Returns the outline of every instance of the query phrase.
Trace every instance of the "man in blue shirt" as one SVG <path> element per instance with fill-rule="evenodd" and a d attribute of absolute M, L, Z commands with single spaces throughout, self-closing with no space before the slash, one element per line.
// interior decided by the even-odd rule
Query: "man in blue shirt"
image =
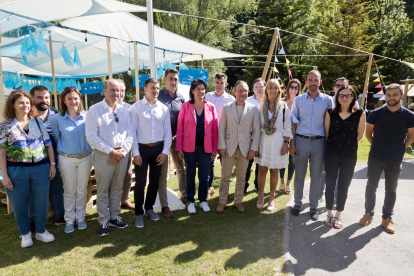
<path fill-rule="evenodd" d="M 58 160 L 57 146 L 53 136 L 51 124 L 52 119 L 55 114 L 59 114 L 59 111 L 50 107 L 50 93 L 46 87 L 40 85 L 34 87 L 29 91 L 34 100 L 38 114 L 39 118 L 42 119 L 45 124 L 48 133 L 52 142 L 52 146 L 54 150 L 55 159 L 57 164 Z M 54 178 L 50 181 L 50 197 L 52 209 L 55 214 L 55 225 L 62 225 L 66 223 L 64 219 L 63 185 L 63 182 L 59 170 L 56 170 L 56 174 Z M 34 220 L 35 222 L 33 204 L 37 204 L 30 199 L 29 208 L 29 218 L 31 223 L 31 227 L 34 227 Z"/>
<path fill-rule="evenodd" d="M 306 83 L 308 90 L 305 94 L 300 95 L 296 97 L 293 103 L 291 117 L 293 138 L 290 148 L 290 154 L 296 157 L 296 168 L 294 184 L 295 190 L 294 196 L 295 204 L 291 210 L 291 214 L 298 217 L 302 203 L 304 182 L 307 171 L 308 161 L 310 164 L 310 174 L 311 180 L 309 201 L 310 199 L 310 215 L 312 220 L 317 220 L 319 216 L 317 211 L 318 203 L 318 197 L 322 172 L 326 140 L 324 130 L 324 119 L 326 110 L 332 106 L 332 101 L 331 97 L 324 94 L 319 91 L 319 87 L 322 82 L 320 71 L 313 70 L 308 73 Z"/>

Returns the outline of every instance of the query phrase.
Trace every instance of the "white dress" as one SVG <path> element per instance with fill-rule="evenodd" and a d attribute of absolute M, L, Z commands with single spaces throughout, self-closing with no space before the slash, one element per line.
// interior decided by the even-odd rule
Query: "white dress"
<path fill-rule="evenodd" d="M 281 149 L 284 143 L 284 136 L 287 137 L 292 138 L 291 126 L 290 111 L 286 103 L 282 102 L 280 107 L 278 113 L 276 121 L 274 125 L 276 128 L 276 132 L 270 135 L 266 134 L 264 129 L 264 125 L 263 106 L 261 105 L 257 106 L 260 114 L 261 132 L 259 148 L 260 150 L 260 156 L 255 158 L 255 160 L 259 165 L 268 167 L 270 169 L 277 169 L 286 168 L 288 165 L 288 153 L 283 156 L 281 154 Z M 268 111 L 268 118 L 272 117 L 273 113 Z M 283 108 L 285 111 L 284 118 L 284 124 L 283 121 Z"/>

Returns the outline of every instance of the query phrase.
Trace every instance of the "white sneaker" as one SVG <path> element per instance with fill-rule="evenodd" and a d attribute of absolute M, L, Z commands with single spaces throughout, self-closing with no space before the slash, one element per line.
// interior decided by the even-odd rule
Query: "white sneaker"
<path fill-rule="evenodd" d="M 195 203 L 188 203 L 188 208 L 187 206 L 188 210 L 188 213 L 191 214 L 196 213 Z"/>
<path fill-rule="evenodd" d="M 22 249 L 23 248 L 29 247 L 33 245 L 33 241 L 31 236 L 32 234 L 29 230 L 29 233 L 25 235 L 21 235 L 20 237 L 22 238 L 21 245 Z"/>
<path fill-rule="evenodd" d="M 209 212 L 210 210 L 210 209 L 207 202 L 202 202 L 200 205 L 204 212 Z"/>
<path fill-rule="evenodd" d="M 46 229 L 44 233 L 36 233 L 35 239 L 46 243 L 53 242 L 55 239 L 53 235 L 51 234 L 50 234 Z"/>

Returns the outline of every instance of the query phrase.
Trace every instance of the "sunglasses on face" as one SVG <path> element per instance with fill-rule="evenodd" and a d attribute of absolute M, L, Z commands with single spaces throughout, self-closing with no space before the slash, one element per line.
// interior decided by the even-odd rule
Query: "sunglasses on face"
<path fill-rule="evenodd" d="M 339 94 L 338 97 L 339 98 L 343 99 L 346 98 L 348 99 L 353 98 L 353 94 Z"/>
<path fill-rule="evenodd" d="M 116 123 L 120 122 L 119 121 L 119 120 L 116 113 L 113 111 L 112 115 L 114 116 Z"/>
<path fill-rule="evenodd" d="M 289 90 L 290 89 L 297 90 L 298 91 L 299 90 L 299 86 L 290 86 Z"/>

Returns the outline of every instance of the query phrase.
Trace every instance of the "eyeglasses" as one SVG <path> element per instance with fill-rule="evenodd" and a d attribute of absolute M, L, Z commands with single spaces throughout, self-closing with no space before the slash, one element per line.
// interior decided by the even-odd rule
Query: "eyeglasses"
<path fill-rule="evenodd" d="M 338 98 L 344 99 L 342 98 L 349 98 L 347 99 L 352 98 L 355 96 L 352 94 L 340 94 L 339 93 Z"/>
<path fill-rule="evenodd" d="M 264 89 L 264 86 L 255 86 L 252 88 L 257 89 Z"/>
<path fill-rule="evenodd" d="M 119 121 L 119 120 L 116 113 L 115 112 L 114 110 L 112 114 L 114 117 L 117 124 Z"/>
<path fill-rule="evenodd" d="M 337 84 L 333 87 L 337 88 L 344 87 L 348 87 L 344 84 Z"/>
<path fill-rule="evenodd" d="M 298 91 L 300 89 L 299 86 L 290 86 L 289 89 L 297 90 Z"/>

